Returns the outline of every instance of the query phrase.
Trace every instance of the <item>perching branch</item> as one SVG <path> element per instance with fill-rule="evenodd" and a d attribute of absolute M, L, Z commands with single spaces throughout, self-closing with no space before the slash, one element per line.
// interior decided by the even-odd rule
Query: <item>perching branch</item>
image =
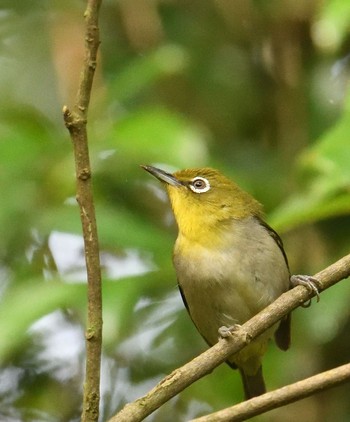
<path fill-rule="evenodd" d="M 102 339 L 102 310 L 101 277 L 98 238 L 91 183 L 91 172 L 86 125 L 92 85 L 96 64 L 99 42 L 98 16 L 101 0 L 88 0 L 84 16 L 86 21 L 85 42 L 85 55 L 81 73 L 76 102 L 71 112 L 67 106 L 63 106 L 63 115 L 65 124 L 69 131 L 73 144 L 75 160 L 76 176 L 77 201 L 79 205 L 83 232 L 88 285 L 88 308 L 86 338 L 86 370 L 84 388 L 82 422 L 97 421 L 99 416 L 101 347 Z"/>
<path fill-rule="evenodd" d="M 149 392 L 144 396 L 131 403 L 127 404 L 118 414 L 111 418 L 109 422 L 136 422 L 142 420 L 163 404 L 200 378 L 209 373 L 231 355 L 237 352 L 291 311 L 313 297 L 315 293 L 302 286 L 298 286 L 282 295 L 274 302 L 247 322 L 231 337 L 225 338 L 187 364 L 177 369 L 161 381 Z M 313 276 L 319 281 L 318 286 L 320 292 L 330 287 L 350 275 L 350 254 Z"/>
<path fill-rule="evenodd" d="M 328 371 L 326 371 L 306 379 L 281 388 L 243 402 L 229 408 L 201 417 L 192 420 L 191 422 L 235 422 L 247 420 L 252 417 L 282 406 L 302 399 L 317 393 L 350 381 L 350 364 L 347 364 Z"/>

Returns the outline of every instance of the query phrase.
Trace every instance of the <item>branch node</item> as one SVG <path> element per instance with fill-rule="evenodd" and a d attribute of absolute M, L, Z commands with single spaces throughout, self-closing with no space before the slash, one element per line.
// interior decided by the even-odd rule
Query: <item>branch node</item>
<path fill-rule="evenodd" d="M 90 169 L 86 168 L 84 168 L 80 170 L 79 171 L 78 175 L 77 175 L 79 179 L 84 181 L 88 180 L 91 176 L 91 172 Z"/>
<path fill-rule="evenodd" d="M 85 335 L 86 340 L 92 340 L 95 336 L 95 332 L 91 327 L 87 329 Z"/>
<path fill-rule="evenodd" d="M 65 125 L 69 130 L 73 123 L 73 118 L 72 114 L 66 105 L 64 105 L 62 111 Z"/>
<path fill-rule="evenodd" d="M 70 112 L 67 106 L 65 104 L 62 109 L 62 110 L 64 117 L 69 116 L 70 114 Z"/>
<path fill-rule="evenodd" d="M 86 118 L 78 117 L 77 117 L 74 122 L 74 125 L 78 126 L 81 125 L 85 125 L 87 124 L 87 120 Z"/>

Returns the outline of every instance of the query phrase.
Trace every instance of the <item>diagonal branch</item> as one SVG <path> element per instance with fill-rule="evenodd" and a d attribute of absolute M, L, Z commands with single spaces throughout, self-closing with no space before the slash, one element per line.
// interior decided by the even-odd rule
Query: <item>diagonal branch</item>
<path fill-rule="evenodd" d="M 252 417 L 293 402 L 303 399 L 321 391 L 323 391 L 350 381 L 350 364 L 346 364 L 331 370 L 326 371 L 298 382 L 292 384 L 243 402 L 229 408 L 201 417 L 192 420 L 191 422 L 235 422 L 247 420 Z"/>
<path fill-rule="evenodd" d="M 98 13 L 102 0 L 88 0 L 84 16 L 86 21 L 85 44 L 85 55 L 81 73 L 76 102 L 71 112 L 67 106 L 63 106 L 63 115 L 65 124 L 69 131 L 73 145 L 74 151 L 76 174 L 77 201 L 79 205 L 84 241 L 88 286 L 88 308 L 86 338 L 86 372 L 85 376 L 82 421 L 86 422 L 93 422 L 98 420 L 100 394 L 99 390 L 102 334 L 102 312 L 101 277 L 97 229 L 91 182 L 91 171 L 88 146 L 88 139 L 86 127 L 88 110 L 97 57 L 97 53 L 99 45 Z"/>
<path fill-rule="evenodd" d="M 111 418 L 109 422 L 127 422 L 131 420 L 135 422 L 142 420 L 167 401 L 196 381 L 209 373 L 216 367 L 227 359 L 227 357 L 237 352 L 255 338 L 261 334 L 283 317 L 315 295 L 303 286 L 298 286 L 280 296 L 277 300 L 244 324 L 239 331 L 235 332 L 233 336 L 220 341 L 215 345 L 182 367 L 175 370 L 168 376 L 161 381 L 148 393 L 134 402 L 127 404 L 118 414 Z M 330 287 L 350 275 L 350 254 L 313 276 L 319 281 L 318 286 L 320 292 Z"/>

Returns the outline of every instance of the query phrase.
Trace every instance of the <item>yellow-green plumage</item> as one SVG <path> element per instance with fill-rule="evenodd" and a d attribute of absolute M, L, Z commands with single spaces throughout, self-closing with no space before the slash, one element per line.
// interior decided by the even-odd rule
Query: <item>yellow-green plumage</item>
<path fill-rule="evenodd" d="M 231 326 L 235 324 L 242 324 L 268 305 L 289 288 L 290 278 L 287 261 L 278 235 L 262 221 L 262 207 L 256 200 L 216 170 L 208 168 L 182 170 L 171 175 L 148 165 L 145 169 L 165 183 L 179 231 L 175 245 L 173 259 L 182 296 L 191 317 L 198 330 L 210 346 L 218 342 L 218 329 L 222 326 Z M 261 359 L 266 350 L 268 341 L 277 329 L 277 342 L 282 349 L 289 347 L 289 318 L 281 323 L 280 329 L 276 325 L 237 354 L 231 357 L 228 362 L 231 366 L 240 368 L 247 398 L 264 392 L 264 383 L 261 370 Z"/>

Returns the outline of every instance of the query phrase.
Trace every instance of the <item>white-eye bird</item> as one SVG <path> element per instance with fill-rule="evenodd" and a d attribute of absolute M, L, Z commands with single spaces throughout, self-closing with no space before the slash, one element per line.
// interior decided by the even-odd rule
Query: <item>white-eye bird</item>
<path fill-rule="evenodd" d="M 220 328 L 241 325 L 259 312 L 291 287 L 289 267 L 281 240 L 277 233 L 264 222 L 261 204 L 232 181 L 216 170 L 209 168 L 199 168 L 182 170 L 171 174 L 151 166 L 141 166 L 147 171 L 165 184 L 178 227 L 178 236 L 174 247 L 173 260 L 177 276 L 179 288 L 186 307 L 197 329 L 209 345 L 213 345 L 218 341 Z M 246 399 L 265 393 L 261 362 L 270 338 L 274 336 L 276 343 L 280 349 L 287 350 L 290 344 L 290 314 L 239 352 L 228 359 L 228 364 L 234 368 L 238 368 L 241 373 Z"/>

